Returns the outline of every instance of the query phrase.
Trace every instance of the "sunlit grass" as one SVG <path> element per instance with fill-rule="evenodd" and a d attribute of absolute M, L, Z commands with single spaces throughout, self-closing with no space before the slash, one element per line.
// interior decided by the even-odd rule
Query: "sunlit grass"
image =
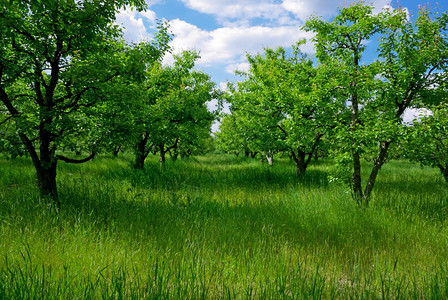
<path fill-rule="evenodd" d="M 393 161 L 380 172 L 371 207 L 357 208 L 344 186 L 328 182 L 329 162 L 320 162 L 310 167 L 307 176 L 297 180 L 293 164 L 287 160 L 280 160 L 271 168 L 256 160 L 220 155 L 213 155 L 167 163 L 162 170 L 154 157 L 148 160 L 144 171 L 132 170 L 129 157 L 117 159 L 103 157 L 82 165 L 59 164 L 58 183 L 62 206 L 59 212 L 38 197 L 32 165 L 28 159 L 0 160 L 0 291 L 0 299 L 51 298 L 173 298 L 178 299 L 253 298 L 257 299 L 276 298 L 446 298 L 448 294 L 448 232 L 446 224 L 448 210 L 447 188 L 437 170 L 425 168 L 403 161 Z"/>

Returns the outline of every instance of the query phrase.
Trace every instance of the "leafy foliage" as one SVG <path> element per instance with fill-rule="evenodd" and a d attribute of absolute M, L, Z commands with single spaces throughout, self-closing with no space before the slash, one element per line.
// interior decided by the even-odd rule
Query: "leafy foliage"
<path fill-rule="evenodd" d="M 0 5 L 0 33 L 2 37 L 0 44 L 0 92 L 1 108 L 0 123 L 12 125 L 34 163 L 42 196 L 48 196 L 57 200 L 56 175 L 57 160 L 69 162 L 83 162 L 93 157 L 94 153 L 84 160 L 77 160 L 56 154 L 56 150 L 73 144 L 71 139 L 82 132 L 88 136 L 97 129 L 93 117 L 99 94 L 102 85 L 118 75 L 121 71 L 116 59 L 122 45 L 119 40 L 120 31 L 117 25 L 113 25 L 116 12 L 126 5 L 133 5 L 138 9 L 143 9 L 145 5 L 143 0 L 98 1 L 88 0 L 84 1 L 2 1 Z M 92 151 L 96 150 L 95 145 L 89 145 Z"/>
<path fill-rule="evenodd" d="M 407 14 L 401 10 L 385 10 L 378 14 L 373 14 L 372 7 L 362 4 L 357 4 L 341 9 L 339 15 L 330 23 L 317 18 L 309 19 L 304 29 L 316 31 L 316 54 L 320 64 L 338 66 L 339 73 L 335 74 L 334 88 L 340 90 L 338 98 L 347 105 L 336 131 L 338 147 L 334 149 L 343 174 L 352 174 L 351 178 L 345 178 L 350 186 L 354 197 L 358 203 L 368 203 L 379 171 L 387 160 L 388 154 L 400 138 L 403 129 L 402 118 L 406 109 L 436 99 L 435 95 L 440 94 L 440 87 L 444 85 L 448 54 L 446 50 L 448 41 L 444 33 L 447 28 L 448 14 L 430 16 L 429 11 L 421 10 L 417 19 L 413 22 L 407 19 Z M 378 59 L 370 62 L 363 60 L 363 55 L 367 50 L 369 39 L 379 38 L 380 42 L 377 49 Z M 362 190 L 361 165 L 361 157 L 373 163 L 366 187 Z"/>
<path fill-rule="evenodd" d="M 405 141 L 402 145 L 405 156 L 424 165 L 439 168 L 447 183 L 448 183 L 448 103 L 443 103 L 438 106 L 434 106 L 431 110 L 431 114 L 423 116 L 419 119 L 414 121 L 413 125 L 408 128 L 408 132 Z"/>
<path fill-rule="evenodd" d="M 297 166 L 297 171 L 300 176 L 305 172 L 313 154 L 316 152 L 322 138 L 334 125 L 334 115 L 340 108 L 323 83 L 327 80 L 328 73 L 322 68 L 315 67 L 311 59 L 300 51 L 301 41 L 293 47 L 294 51 L 290 56 L 285 49 L 279 48 L 275 50 L 266 49 L 263 55 L 248 56 L 250 67 L 249 71 L 243 74 L 246 79 L 236 87 L 230 90 L 229 100 L 235 125 L 244 136 L 236 135 L 244 140 L 242 144 L 251 151 L 262 152 L 271 152 L 286 151 L 294 160 Z M 231 135 L 229 126 L 226 122 L 221 128 L 221 136 L 225 137 Z M 233 139 L 229 137 L 227 142 L 229 146 Z"/>
<path fill-rule="evenodd" d="M 186 51 L 175 57 L 174 66 L 163 66 L 156 64 L 148 70 L 137 108 L 134 112 L 132 128 L 134 135 L 136 158 L 135 167 L 143 168 L 145 158 L 152 152 L 159 152 L 161 164 L 165 163 L 165 156 L 170 150 L 176 159 L 178 154 L 189 155 L 199 147 L 203 141 L 209 137 L 211 125 L 215 118 L 214 114 L 207 109 L 206 103 L 219 95 L 214 89 L 215 85 L 207 74 L 194 70 L 195 61 L 200 57 L 197 53 Z"/>

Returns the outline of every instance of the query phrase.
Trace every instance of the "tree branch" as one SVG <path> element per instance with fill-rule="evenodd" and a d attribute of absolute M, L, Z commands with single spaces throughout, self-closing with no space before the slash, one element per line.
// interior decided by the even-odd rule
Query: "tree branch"
<path fill-rule="evenodd" d="M 32 159 L 33 163 L 36 167 L 40 167 L 40 160 L 35 149 L 34 145 L 33 145 L 31 140 L 23 133 L 18 133 L 19 136 L 30 155 Z M 14 107 L 2 85 L 0 85 L 0 99 L 6 107 L 11 115 L 11 117 L 15 117 L 20 115 L 20 112 Z"/>
<path fill-rule="evenodd" d="M 6 123 L 15 116 L 11 115 L 9 115 L 7 118 L 2 121 L 0 121 L 0 125 L 2 125 Z"/>
<path fill-rule="evenodd" d="M 313 154 L 316 150 L 318 145 L 319 144 L 321 139 L 324 135 L 324 133 L 318 133 L 316 136 L 315 140 L 310 153 L 308 153 L 308 157 L 306 161 L 306 164 L 307 166 L 310 162 Z"/>
<path fill-rule="evenodd" d="M 176 148 L 179 140 L 179 138 L 176 138 L 176 140 L 174 144 L 166 149 L 165 153 L 174 148 Z"/>
<path fill-rule="evenodd" d="M 87 157 L 83 159 L 73 159 L 66 157 L 62 155 L 57 155 L 56 158 L 65 162 L 68 163 L 78 164 L 86 162 L 93 159 L 95 156 L 96 154 L 93 150 L 90 155 Z"/>
<path fill-rule="evenodd" d="M 34 89 L 35 91 L 37 104 L 40 106 L 44 106 L 44 97 L 41 90 L 41 80 L 46 90 L 48 87 L 42 74 L 40 65 L 39 64 L 37 60 L 35 60 L 35 66 L 36 68 L 34 72 L 35 77 L 34 84 Z"/>
<path fill-rule="evenodd" d="M 279 125 L 276 126 L 286 135 L 284 136 L 288 136 L 287 132 Z"/>

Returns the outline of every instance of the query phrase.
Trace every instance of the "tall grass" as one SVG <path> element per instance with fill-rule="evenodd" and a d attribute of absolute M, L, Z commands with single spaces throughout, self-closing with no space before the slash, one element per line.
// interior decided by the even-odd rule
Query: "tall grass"
<path fill-rule="evenodd" d="M 365 298 L 369 299 L 414 298 L 448 298 L 448 232 L 446 224 L 448 209 L 447 188 L 436 170 L 420 167 L 404 161 L 393 161 L 380 172 L 371 207 L 361 209 L 354 204 L 345 187 L 327 181 L 330 164 L 324 161 L 311 166 L 305 178 L 296 179 L 294 166 L 288 160 L 280 160 L 271 168 L 257 161 L 221 155 L 213 155 L 174 162 L 169 161 L 162 170 L 154 157 L 148 160 L 144 171 L 132 170 L 128 157 L 117 159 L 103 157 L 82 165 L 59 164 L 58 183 L 62 207 L 58 212 L 49 204 L 39 198 L 31 162 L 26 159 L 0 160 L 0 291 L 0 299 L 89 299 L 93 298 L 118 299 L 138 298 L 159 299 L 290 299 Z"/>

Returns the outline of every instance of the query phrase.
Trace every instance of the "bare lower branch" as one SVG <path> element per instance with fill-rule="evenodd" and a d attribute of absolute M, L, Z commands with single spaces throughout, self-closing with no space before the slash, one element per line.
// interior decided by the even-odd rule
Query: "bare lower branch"
<path fill-rule="evenodd" d="M 83 159 L 74 159 L 66 157 L 62 155 L 56 155 L 57 159 L 61 160 L 67 163 L 79 164 L 82 163 L 92 160 L 95 156 L 96 154 L 93 150 L 90 155 L 87 157 Z"/>

